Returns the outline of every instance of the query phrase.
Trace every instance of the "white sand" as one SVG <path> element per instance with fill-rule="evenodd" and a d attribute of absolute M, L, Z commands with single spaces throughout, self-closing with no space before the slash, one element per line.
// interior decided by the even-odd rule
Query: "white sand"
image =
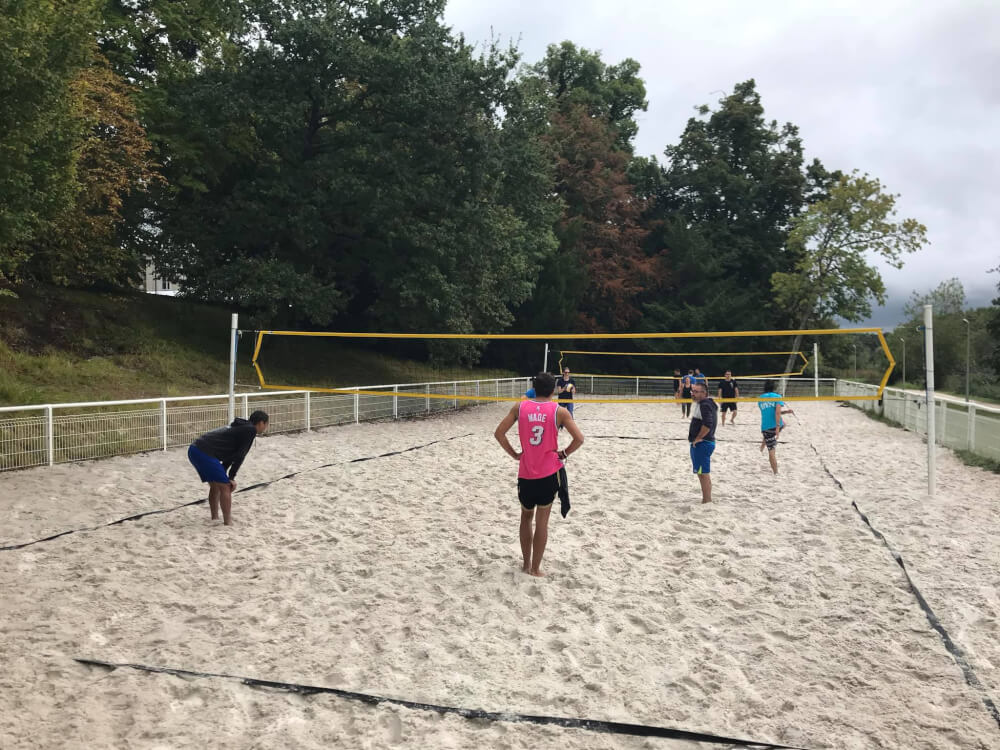
<path fill-rule="evenodd" d="M 520 574 L 514 463 L 496 445 L 491 432 L 506 408 L 498 405 L 422 421 L 359 425 L 261 440 L 238 477 L 245 486 L 295 471 L 469 433 L 473 435 L 393 457 L 317 470 L 235 497 L 233 529 L 210 523 L 204 504 L 0 554 L 0 747 L 246 748 L 259 747 L 722 748 L 716 745 L 595 734 L 584 730 L 477 721 L 388 706 L 372 707 L 327 695 L 303 696 L 253 688 L 235 682 L 82 667 L 72 657 L 166 666 L 341 688 L 409 700 L 491 710 L 645 723 L 816 748 L 999 748 L 1000 729 L 930 626 L 892 557 L 849 507 L 853 498 L 902 555 L 915 581 L 992 696 L 1000 702 L 1000 477 L 967 467 L 941 450 L 938 497 L 928 500 L 921 439 L 831 404 L 796 404 L 803 424 L 793 423 L 778 451 L 782 474 L 773 478 L 757 446 L 760 432 L 745 405 L 740 426 L 721 428 L 713 465 L 716 503 L 700 506 L 678 407 L 584 405 L 577 414 L 589 441 L 569 465 L 574 510 L 566 521 L 554 515 L 542 581 Z M 0 546 L 196 499 L 203 492 L 182 450 L 0 475 Z M 845 495 L 825 473 L 810 440 L 846 489 Z"/>

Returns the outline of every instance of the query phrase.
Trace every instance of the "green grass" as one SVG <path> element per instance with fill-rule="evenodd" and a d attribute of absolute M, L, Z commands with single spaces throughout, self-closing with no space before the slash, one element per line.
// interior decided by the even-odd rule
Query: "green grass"
<path fill-rule="evenodd" d="M 978 467 L 1000 475 L 1000 462 L 974 453 L 967 450 L 955 450 L 956 455 L 967 465 Z"/>
<path fill-rule="evenodd" d="M 222 394 L 228 389 L 230 310 L 141 292 L 111 294 L 50 288 L 18 289 L 18 298 L 0 297 L 0 405 L 24 405 L 80 401 L 119 400 L 171 396 Z M 295 339 L 268 337 L 261 351 L 260 363 L 269 383 L 301 387 L 387 384 L 512 376 L 512 371 L 463 368 L 443 368 L 384 354 L 385 344 L 366 348 L 350 347 L 331 339 Z M 237 383 L 256 387 L 258 379 L 249 362 L 254 342 L 252 334 L 244 334 L 238 347 Z"/>

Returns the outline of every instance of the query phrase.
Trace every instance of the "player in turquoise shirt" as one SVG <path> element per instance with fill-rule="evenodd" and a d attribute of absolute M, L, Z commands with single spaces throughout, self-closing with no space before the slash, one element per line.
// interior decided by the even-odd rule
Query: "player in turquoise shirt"
<path fill-rule="evenodd" d="M 758 404 L 761 414 L 761 424 L 762 440 L 760 448 L 761 453 L 767 447 L 770 466 L 774 474 L 778 474 L 778 467 L 776 455 L 776 447 L 783 424 L 781 413 L 795 413 L 790 409 L 782 409 L 785 405 L 780 394 L 775 391 L 775 380 L 767 380 L 764 384 L 764 391 L 759 398 Z"/>

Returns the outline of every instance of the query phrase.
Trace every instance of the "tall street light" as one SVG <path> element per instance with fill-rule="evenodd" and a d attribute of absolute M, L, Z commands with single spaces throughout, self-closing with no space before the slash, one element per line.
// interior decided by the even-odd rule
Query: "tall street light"
<path fill-rule="evenodd" d="M 965 318 L 961 319 L 967 326 L 967 341 L 966 364 L 966 377 L 965 398 L 966 402 L 969 402 L 970 388 L 970 353 L 971 331 L 971 325 L 969 320 Z"/>
<path fill-rule="evenodd" d="M 901 341 L 903 347 L 902 368 L 902 374 L 903 388 L 906 389 L 906 339 L 899 337 L 897 337 L 899 341 Z"/>

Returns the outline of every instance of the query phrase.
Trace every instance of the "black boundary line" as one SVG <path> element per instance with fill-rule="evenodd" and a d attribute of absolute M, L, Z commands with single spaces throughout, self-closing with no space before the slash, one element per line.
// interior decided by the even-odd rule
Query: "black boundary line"
<path fill-rule="evenodd" d="M 198 672 L 182 669 L 151 666 L 129 663 L 115 663 L 83 658 L 73 658 L 80 664 L 113 670 L 125 668 L 186 678 L 212 678 L 236 680 L 245 685 L 285 691 L 306 695 L 329 694 L 370 705 L 391 704 L 414 710 L 429 711 L 444 715 L 453 714 L 472 720 L 483 719 L 495 722 L 527 723 L 559 726 L 603 733 L 675 739 L 699 742 L 725 743 L 742 747 L 767 748 L 777 750 L 803 750 L 803 748 L 738 738 L 732 738 L 665 727 L 600 720 L 488 711 L 423 703 L 332 688 L 273 681 L 227 674 Z"/>
<path fill-rule="evenodd" d="M 601 435 L 587 435 L 587 439 L 609 439 L 632 440 L 641 440 L 671 442 L 691 442 L 685 437 L 665 437 L 643 436 L 602 435 Z M 741 443 L 759 445 L 760 440 L 718 440 L 717 442 L 723 444 L 732 444 Z M 788 441 L 777 441 L 781 444 L 788 444 Z"/>
<path fill-rule="evenodd" d="M 471 436 L 476 433 L 469 433 L 433 441 L 428 443 L 372 456 L 357 458 L 341 462 L 334 462 L 284 475 L 275 479 L 254 484 L 237 490 L 235 494 L 246 492 L 266 487 L 276 482 L 286 480 L 302 474 L 338 465 L 345 465 L 399 455 L 408 452 L 425 448 L 437 443 L 446 442 Z M 67 535 L 82 532 L 93 531 L 121 524 L 148 516 L 173 512 L 188 507 L 206 502 L 205 497 L 193 501 L 169 508 L 143 512 L 93 527 L 89 527 L 64 531 L 47 537 L 24 543 L 4 546 L 0 546 L 0 551 L 10 551 L 20 549 L 40 543 L 54 540 Z"/>
<path fill-rule="evenodd" d="M 852 498 L 851 506 L 871 532 L 875 538 L 882 542 L 902 571 L 908 586 L 931 626 L 938 634 L 947 650 L 961 670 L 968 685 L 979 692 L 984 706 L 1000 727 L 1000 712 L 976 674 L 963 650 L 953 640 L 909 575 L 902 556 L 894 549 L 884 534 L 874 527 L 867 516 Z M 819 451 L 807 436 L 811 448 L 812 448 L 825 472 L 846 496 L 847 492 L 841 481 L 831 472 Z"/>

